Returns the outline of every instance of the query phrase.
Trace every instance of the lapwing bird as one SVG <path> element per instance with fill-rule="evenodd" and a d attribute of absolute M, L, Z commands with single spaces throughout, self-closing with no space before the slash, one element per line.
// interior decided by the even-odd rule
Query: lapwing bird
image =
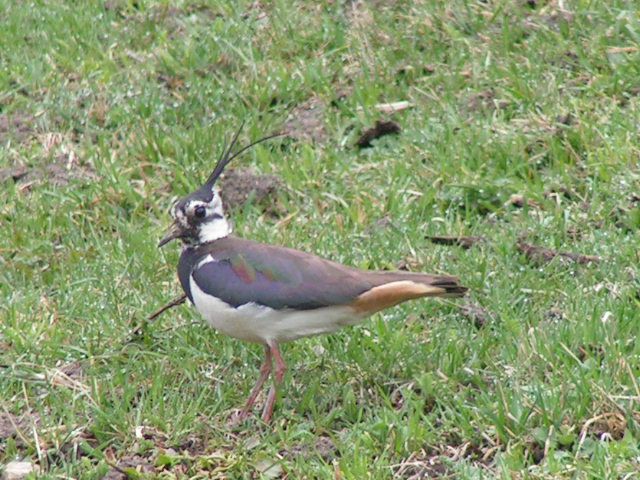
<path fill-rule="evenodd" d="M 424 297 L 461 297 L 467 289 L 453 276 L 403 272 L 366 271 L 339 264 L 298 250 L 261 243 L 233 236 L 215 183 L 228 163 L 250 147 L 276 135 L 260 139 L 232 154 L 239 135 L 239 130 L 223 153 L 206 181 L 198 190 L 176 202 L 171 211 L 174 221 L 166 236 L 159 243 L 160 247 L 175 239 L 182 240 L 183 248 L 178 267 L 178 277 L 187 297 L 210 326 L 223 333 L 241 340 L 258 343 L 264 346 L 265 356 L 258 380 L 238 418 L 242 420 L 250 413 L 259 394 L 273 370 L 273 384 L 265 402 L 262 417 L 268 423 L 272 416 L 278 388 L 282 382 L 286 367 L 279 349 L 280 344 L 304 337 L 329 333 L 346 326 L 357 324 L 374 313 L 408 300 Z"/>

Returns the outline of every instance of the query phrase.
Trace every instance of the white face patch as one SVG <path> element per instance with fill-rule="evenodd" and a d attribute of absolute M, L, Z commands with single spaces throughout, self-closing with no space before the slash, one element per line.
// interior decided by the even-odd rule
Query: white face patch
<path fill-rule="evenodd" d="M 208 242 L 228 236 L 232 230 L 228 222 L 224 216 L 223 216 L 201 224 L 198 231 L 198 241 L 201 243 Z"/>
<path fill-rule="evenodd" d="M 211 201 L 207 202 L 197 198 L 180 202 L 175 205 L 172 210 L 172 214 L 181 229 L 190 233 L 182 238 L 186 243 L 195 244 L 209 242 L 226 236 L 231 233 L 231 228 L 224 215 L 224 211 L 221 198 L 217 191 L 214 190 Z M 204 208 L 204 215 L 200 210 Z M 200 215 L 195 215 L 197 211 Z"/>

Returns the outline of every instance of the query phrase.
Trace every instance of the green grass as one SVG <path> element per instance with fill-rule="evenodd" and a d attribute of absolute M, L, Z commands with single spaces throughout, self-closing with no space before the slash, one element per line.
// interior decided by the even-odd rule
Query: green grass
<path fill-rule="evenodd" d="M 145 476 L 212 478 L 382 478 L 442 475 L 449 478 L 634 478 L 640 468 L 640 313 L 639 278 L 640 176 L 639 162 L 640 22 L 634 1 L 525 1 L 381 2 L 235 2 L 124 0 L 107 2 L 33 2 L 32 6 L 0 0 L 4 23 L 0 33 L 0 117 L 23 121 L 1 129 L 0 169 L 23 164 L 35 172 L 56 161 L 74 161 L 85 169 L 66 185 L 47 175 L 32 184 L 3 180 L 0 197 L 0 418 L 24 420 L 19 433 L 0 440 L 0 464 L 22 457 L 40 464 L 42 478 L 102 478 L 112 467 L 147 464 Z M 241 406 L 257 376 L 262 348 L 221 336 L 204 325 L 192 307 L 170 310 L 131 343 L 129 333 L 149 314 L 179 293 L 175 270 L 179 248 L 157 249 L 172 201 L 196 188 L 209 172 L 225 140 L 245 120 L 244 143 L 279 128 L 311 98 L 324 102 L 324 141 L 286 140 L 260 146 L 235 164 L 281 177 L 287 188 L 280 198 L 289 220 L 262 214 L 257 205 L 233 214 L 238 235 L 300 249 L 364 268 L 394 268 L 403 260 L 415 270 L 454 273 L 471 289 L 470 300 L 489 311 L 489 322 L 477 328 L 453 302 L 419 301 L 396 307 L 355 328 L 283 347 L 289 370 L 272 426 L 253 418 L 235 430 L 226 424 L 231 412 Z M 393 115 L 403 130 L 362 151 L 353 147 L 361 131 L 382 117 L 375 104 L 408 100 L 414 107 Z M 603 257 L 598 264 L 534 263 L 515 247 L 522 237 L 534 245 Z M 483 235 L 488 241 L 469 250 L 429 244 L 426 235 Z M 507 203 L 515 193 L 536 203 L 520 209 Z M 569 189 L 571 197 L 547 195 L 561 188 Z"/>

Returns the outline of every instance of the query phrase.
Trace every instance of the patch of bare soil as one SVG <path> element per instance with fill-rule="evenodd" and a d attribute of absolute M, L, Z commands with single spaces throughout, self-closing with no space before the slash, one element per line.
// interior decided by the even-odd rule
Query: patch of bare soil
<path fill-rule="evenodd" d="M 9 141 L 21 142 L 36 134 L 35 122 L 33 116 L 21 113 L 15 113 L 11 114 L 0 114 L 0 145 L 4 145 Z"/>
<path fill-rule="evenodd" d="M 452 236 L 427 236 L 426 238 L 433 243 L 441 245 L 448 245 L 459 246 L 465 249 L 469 249 L 474 246 L 483 243 L 487 241 L 484 237 L 476 236 L 458 236 L 460 237 Z"/>
<path fill-rule="evenodd" d="M 43 170 L 49 182 L 57 186 L 63 186 L 67 185 L 72 181 L 78 180 L 82 181 L 95 180 L 97 177 L 93 169 L 86 165 L 81 165 L 77 156 L 61 153 L 55 157 L 53 162 L 45 166 Z"/>
<path fill-rule="evenodd" d="M 401 133 L 401 127 L 395 121 L 385 121 L 377 120 L 375 126 L 364 131 L 356 143 L 356 146 L 360 148 L 367 148 L 372 146 L 372 141 L 386 135 L 397 134 Z"/>
<path fill-rule="evenodd" d="M 250 203 L 257 205 L 264 212 L 270 215 L 277 216 L 282 215 L 282 209 L 278 202 L 278 193 L 283 187 L 283 182 L 276 175 L 260 175 L 249 169 L 235 169 L 227 172 L 222 179 L 221 190 L 221 195 L 225 205 L 230 209 L 240 209 Z"/>
<path fill-rule="evenodd" d="M 16 444 L 23 447 L 29 443 L 29 439 L 33 425 L 37 426 L 40 422 L 40 417 L 36 414 L 24 414 L 20 417 L 5 411 L 0 411 L 0 439 L 5 440 L 12 438 L 16 440 Z M 3 443 L 0 443 L 0 453 L 4 453 L 4 448 Z"/>
<path fill-rule="evenodd" d="M 326 106 L 322 100 L 315 96 L 302 104 L 295 107 L 291 112 L 283 128 L 283 133 L 288 136 L 297 140 L 312 141 L 319 143 L 323 143 L 328 136 L 325 127 L 324 117 Z"/>
<path fill-rule="evenodd" d="M 585 255 L 568 252 L 561 252 L 551 249 L 526 243 L 521 240 L 517 244 L 517 249 L 527 257 L 531 261 L 535 263 L 548 263 L 557 258 L 564 260 L 569 260 L 581 264 L 597 263 L 601 261 L 601 257 L 590 255 Z"/>
<path fill-rule="evenodd" d="M 96 173 L 90 166 L 81 164 L 79 159 L 73 150 L 63 148 L 60 152 L 53 157 L 49 163 L 33 166 L 28 166 L 20 164 L 16 164 L 5 168 L 0 169 L 0 184 L 8 181 L 12 181 L 20 185 L 20 189 L 25 192 L 30 191 L 35 185 L 47 182 L 52 185 L 60 187 L 65 186 L 74 181 L 88 182 L 97 179 Z"/>
<path fill-rule="evenodd" d="M 319 436 L 316 440 L 313 446 L 309 445 L 295 445 L 285 451 L 281 451 L 280 453 L 283 458 L 296 458 L 301 456 L 305 458 L 308 458 L 314 455 L 318 456 L 327 462 L 330 462 L 338 456 L 337 448 L 333 441 L 328 436 Z"/>

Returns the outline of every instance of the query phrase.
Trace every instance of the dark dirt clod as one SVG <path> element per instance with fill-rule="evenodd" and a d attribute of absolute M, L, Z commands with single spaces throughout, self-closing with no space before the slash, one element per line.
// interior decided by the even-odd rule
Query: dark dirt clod
<path fill-rule="evenodd" d="M 395 134 L 399 134 L 401 131 L 401 127 L 395 121 L 383 121 L 377 120 L 375 126 L 364 131 L 356 143 L 356 146 L 360 148 L 367 148 L 372 146 L 371 142 L 374 140 L 386 135 Z"/>
<path fill-rule="evenodd" d="M 302 104 L 295 107 L 291 112 L 283 128 L 283 133 L 290 137 L 298 140 L 313 141 L 320 143 L 326 140 L 327 136 L 324 123 L 325 104 L 321 99 L 314 97 Z"/>
<path fill-rule="evenodd" d="M 488 311 L 479 305 L 475 303 L 466 303 L 459 306 L 461 314 L 473 322 L 475 327 L 480 328 L 484 327 L 489 321 L 491 317 Z"/>
<path fill-rule="evenodd" d="M 462 236 L 458 237 L 454 236 L 428 236 L 425 237 L 433 243 L 441 245 L 450 245 L 459 246 L 465 249 L 469 249 L 475 245 L 486 242 L 486 238 L 479 236 Z"/>
<path fill-rule="evenodd" d="M 282 213 L 277 201 L 278 192 L 283 188 L 283 182 L 276 175 L 259 175 L 249 169 L 234 169 L 226 173 L 222 181 L 221 190 L 221 196 L 226 207 L 231 210 L 236 209 L 241 209 L 250 202 L 252 202 L 257 205 L 266 213 L 271 215 L 278 216 Z"/>
<path fill-rule="evenodd" d="M 537 263 L 548 263 L 557 257 L 564 259 L 570 260 L 577 263 L 582 264 L 596 263 L 602 260 L 597 256 L 579 254 L 567 252 L 560 252 L 550 249 L 525 243 L 524 241 L 519 241 L 516 248 L 530 260 Z"/>
<path fill-rule="evenodd" d="M 10 115 L 6 114 L 0 114 L 0 144 L 3 145 L 9 140 L 14 140 L 18 142 L 21 142 L 37 132 L 34 123 L 34 119 L 32 116 L 25 114 L 15 113 Z"/>

